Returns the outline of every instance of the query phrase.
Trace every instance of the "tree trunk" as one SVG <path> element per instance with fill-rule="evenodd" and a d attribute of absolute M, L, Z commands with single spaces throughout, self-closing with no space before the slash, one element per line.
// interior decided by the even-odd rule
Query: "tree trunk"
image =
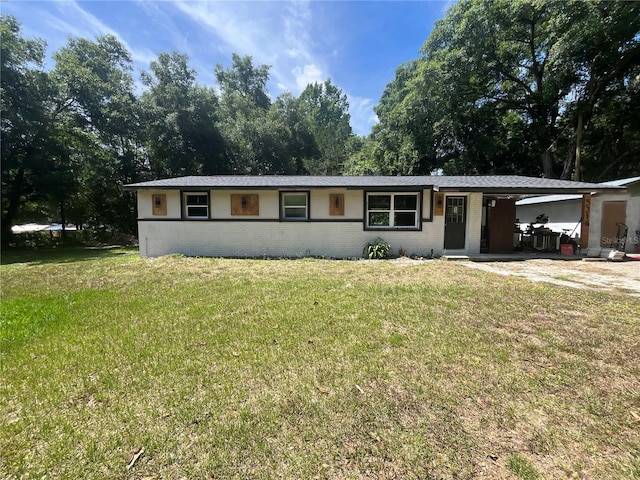
<path fill-rule="evenodd" d="M 65 201 L 61 200 L 59 205 L 60 211 L 60 217 L 62 229 L 61 232 L 61 237 L 63 241 L 65 241 L 67 237 L 66 226 L 66 222 L 64 206 L 64 202 Z"/>
<path fill-rule="evenodd" d="M 574 181 L 581 181 L 581 146 L 582 136 L 584 125 L 584 117 L 583 112 L 579 111 L 578 114 L 578 122 L 576 132 L 575 160 L 575 172 Z"/>
<path fill-rule="evenodd" d="M 553 154 L 550 147 L 544 151 L 542 155 L 543 173 L 545 178 L 554 178 L 553 169 Z"/>
<path fill-rule="evenodd" d="M 8 204 L 5 215 L 2 219 L 2 245 L 6 246 L 10 243 L 10 239 L 12 234 L 11 228 L 17 213 L 21 198 L 24 184 L 24 178 L 25 170 L 23 166 L 21 166 L 18 171 L 17 175 L 12 183 L 10 192 L 7 199 Z"/>
<path fill-rule="evenodd" d="M 575 131 L 567 152 L 566 157 L 564 161 L 563 170 L 559 179 L 566 180 L 570 179 L 572 170 L 573 170 L 576 150 L 575 149 L 576 140 Z"/>

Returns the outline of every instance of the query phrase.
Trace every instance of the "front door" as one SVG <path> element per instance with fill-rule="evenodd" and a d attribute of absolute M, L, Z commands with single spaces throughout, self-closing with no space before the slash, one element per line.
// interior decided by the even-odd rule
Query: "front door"
<path fill-rule="evenodd" d="M 466 221 L 466 197 L 460 196 L 446 196 L 445 221 L 445 228 L 444 249 L 465 249 Z"/>

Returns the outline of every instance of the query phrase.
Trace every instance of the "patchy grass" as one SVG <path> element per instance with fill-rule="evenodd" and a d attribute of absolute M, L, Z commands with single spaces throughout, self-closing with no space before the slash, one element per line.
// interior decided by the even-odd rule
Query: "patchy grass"
<path fill-rule="evenodd" d="M 640 300 L 628 295 L 581 291 L 500 276 L 440 261 L 411 264 L 383 261 L 231 260 L 170 257 L 146 261 L 126 252 L 64 262 L 37 261 L 3 265 L 0 335 L 0 476 L 8 478 L 352 478 L 614 478 L 637 478 L 640 462 L 640 324 Z"/>

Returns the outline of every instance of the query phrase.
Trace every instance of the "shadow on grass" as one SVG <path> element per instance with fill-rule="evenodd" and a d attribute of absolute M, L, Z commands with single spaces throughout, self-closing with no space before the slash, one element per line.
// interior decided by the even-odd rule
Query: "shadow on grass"
<path fill-rule="evenodd" d="M 0 259 L 0 264 L 4 265 L 22 263 L 27 263 L 37 265 L 55 263 L 72 263 L 103 258 L 109 258 L 128 255 L 134 255 L 138 254 L 138 247 L 109 246 L 89 247 L 81 247 L 75 246 L 73 247 L 33 248 L 20 248 L 12 249 L 10 248 L 3 250 Z"/>

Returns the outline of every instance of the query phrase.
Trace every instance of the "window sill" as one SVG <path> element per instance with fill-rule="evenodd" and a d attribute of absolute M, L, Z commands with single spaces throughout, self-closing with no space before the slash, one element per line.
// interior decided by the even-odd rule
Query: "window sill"
<path fill-rule="evenodd" d="M 420 231 L 423 229 L 420 227 L 377 227 L 365 226 L 364 230 L 367 231 Z"/>

